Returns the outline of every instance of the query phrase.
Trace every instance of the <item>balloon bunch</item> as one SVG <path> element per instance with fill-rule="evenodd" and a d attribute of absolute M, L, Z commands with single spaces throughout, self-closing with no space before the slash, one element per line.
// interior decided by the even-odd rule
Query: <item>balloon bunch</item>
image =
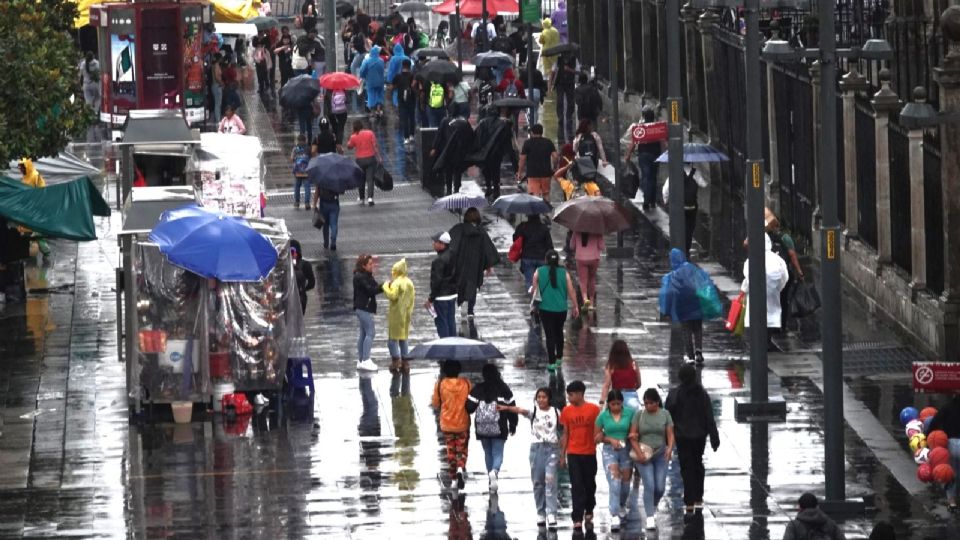
<path fill-rule="evenodd" d="M 930 425 L 938 410 L 932 407 L 927 407 L 919 411 L 913 407 L 905 407 L 900 413 L 900 421 L 904 426 L 910 449 L 914 455 L 914 460 L 918 464 L 917 477 L 920 481 L 927 483 L 934 482 L 945 485 L 953 481 L 955 472 L 949 463 L 950 455 L 947 448 L 948 438 L 945 432 L 941 430 L 930 431 Z"/>

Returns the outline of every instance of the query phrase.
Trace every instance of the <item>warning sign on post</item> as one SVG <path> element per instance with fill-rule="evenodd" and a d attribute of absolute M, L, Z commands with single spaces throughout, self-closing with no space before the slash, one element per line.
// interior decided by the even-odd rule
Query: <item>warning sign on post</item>
<path fill-rule="evenodd" d="M 914 362 L 912 366 L 913 376 L 913 385 L 915 392 L 948 393 L 960 393 L 960 363 L 944 362 Z"/>
<path fill-rule="evenodd" d="M 653 122 L 651 123 L 642 123 L 634 124 L 631 129 L 632 139 L 635 144 L 643 144 L 662 141 L 667 139 L 668 135 L 667 122 Z"/>

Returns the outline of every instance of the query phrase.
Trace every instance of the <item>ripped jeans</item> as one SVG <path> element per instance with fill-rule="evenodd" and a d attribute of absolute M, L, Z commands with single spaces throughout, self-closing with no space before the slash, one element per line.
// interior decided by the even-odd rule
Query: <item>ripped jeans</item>
<path fill-rule="evenodd" d="M 558 505 L 558 487 L 557 472 L 559 456 L 559 448 L 557 444 L 541 442 L 539 443 L 531 443 L 529 457 L 535 502 L 538 514 L 556 516 Z"/>
<path fill-rule="evenodd" d="M 602 461 L 609 489 L 608 508 L 611 516 L 618 516 L 622 510 L 629 510 L 632 505 L 630 499 L 632 473 L 633 469 L 633 463 L 629 455 L 630 447 L 627 443 L 621 449 L 614 449 L 611 444 L 605 443 L 602 447 Z M 612 466 L 618 469 L 615 475 L 611 470 Z"/>

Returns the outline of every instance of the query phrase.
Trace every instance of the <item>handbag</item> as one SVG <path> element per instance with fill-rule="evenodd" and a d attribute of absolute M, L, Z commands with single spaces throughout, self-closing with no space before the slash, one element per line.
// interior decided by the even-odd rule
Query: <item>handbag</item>
<path fill-rule="evenodd" d="M 391 191 L 393 188 L 393 180 L 392 176 L 382 163 L 378 163 L 377 167 L 374 173 L 374 184 L 382 191 Z"/>
<path fill-rule="evenodd" d="M 744 309 L 744 304 L 746 296 L 742 291 L 739 296 L 734 300 L 731 303 L 726 322 L 725 327 L 728 331 L 735 332 L 739 320 Z"/>
<path fill-rule="evenodd" d="M 300 52 L 298 48 L 293 54 L 292 52 L 291 65 L 292 69 L 299 71 L 306 70 L 308 66 L 308 62 L 305 56 L 303 56 Z"/>
<path fill-rule="evenodd" d="M 799 318 L 805 317 L 815 312 L 821 305 L 821 301 L 819 293 L 814 284 L 801 281 L 795 287 L 793 293 L 790 298 L 789 307 L 791 316 Z"/>
<path fill-rule="evenodd" d="M 646 462 L 650 460 L 653 456 L 655 452 L 652 447 L 644 443 L 637 443 L 643 456 L 642 462 Z M 641 462 L 640 456 L 637 455 L 635 450 L 631 449 L 629 453 L 629 457 L 634 461 Z"/>
<path fill-rule="evenodd" d="M 312 223 L 314 227 L 318 229 L 322 229 L 326 224 L 326 222 L 322 214 L 318 208 L 314 208 L 312 216 Z"/>
<path fill-rule="evenodd" d="M 513 242 L 511 246 L 508 251 L 508 260 L 514 263 L 518 262 L 521 258 L 521 255 L 523 247 L 523 236 L 518 236 Z"/>
<path fill-rule="evenodd" d="M 741 309 L 736 325 L 733 331 L 733 334 L 738 337 L 742 337 L 745 332 L 746 309 Z"/>

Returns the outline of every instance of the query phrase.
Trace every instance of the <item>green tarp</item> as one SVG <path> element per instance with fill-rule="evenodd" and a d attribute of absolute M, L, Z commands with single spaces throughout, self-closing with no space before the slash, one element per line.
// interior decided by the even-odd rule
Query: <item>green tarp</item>
<path fill-rule="evenodd" d="M 35 189 L 25 185 L 21 182 L 4 176 L 0 176 L 0 215 L 11 221 L 24 226 L 39 234 L 49 237 L 81 241 L 97 239 L 93 216 L 110 216 L 110 208 L 93 183 L 87 176 L 68 182 Z"/>

